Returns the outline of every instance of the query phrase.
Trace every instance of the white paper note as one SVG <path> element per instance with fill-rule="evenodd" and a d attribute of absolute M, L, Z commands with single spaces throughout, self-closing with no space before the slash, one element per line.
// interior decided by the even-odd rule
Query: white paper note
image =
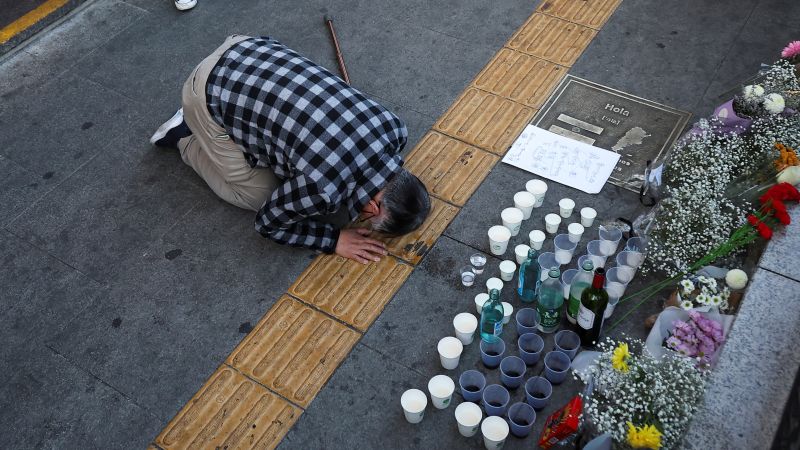
<path fill-rule="evenodd" d="M 545 178 L 555 181 L 591 194 L 599 193 L 614 169 L 620 157 L 617 153 L 576 141 L 529 124 L 514 143 L 502 161 Z"/>

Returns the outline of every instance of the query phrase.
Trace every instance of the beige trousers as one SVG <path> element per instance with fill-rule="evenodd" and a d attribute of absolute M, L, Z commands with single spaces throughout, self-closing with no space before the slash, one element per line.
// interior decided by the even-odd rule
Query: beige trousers
<path fill-rule="evenodd" d="M 245 159 L 242 148 L 232 140 L 223 127 L 215 121 L 208 111 L 206 99 L 206 84 L 210 73 L 226 49 L 249 37 L 234 35 L 227 38 L 224 43 L 198 65 L 184 84 L 182 92 L 182 102 L 185 122 L 193 134 L 180 140 L 178 144 L 183 161 L 197 173 L 220 198 L 238 207 L 256 211 L 260 209 L 280 182 L 271 170 L 266 168 L 251 168 Z"/>

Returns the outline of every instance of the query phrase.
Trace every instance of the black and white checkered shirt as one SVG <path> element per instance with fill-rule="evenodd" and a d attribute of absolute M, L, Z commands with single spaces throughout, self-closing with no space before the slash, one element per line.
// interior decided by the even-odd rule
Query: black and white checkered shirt
<path fill-rule="evenodd" d="M 226 51 L 209 76 L 206 89 L 209 112 L 243 150 L 251 167 L 269 167 L 282 182 L 256 215 L 256 229 L 264 236 L 284 244 L 307 247 L 333 253 L 340 231 L 316 219 L 346 206 L 352 221 L 404 163 L 399 153 L 407 142 L 407 129 L 399 118 L 336 76 L 273 39 L 261 37 L 244 40 Z"/>

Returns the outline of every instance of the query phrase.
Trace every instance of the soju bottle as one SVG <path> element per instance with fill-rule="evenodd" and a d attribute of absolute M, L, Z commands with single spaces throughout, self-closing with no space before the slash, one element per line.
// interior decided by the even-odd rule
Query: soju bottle
<path fill-rule="evenodd" d="M 604 288 L 605 276 L 605 270 L 602 268 L 596 268 L 591 286 L 582 293 L 580 306 L 577 319 L 578 328 L 577 332 L 583 346 L 592 347 L 598 343 L 603 325 L 604 315 L 608 302 L 608 295 Z"/>
<path fill-rule="evenodd" d="M 488 300 L 484 304 L 482 308 L 480 322 L 480 331 L 481 339 L 488 342 L 495 342 L 501 338 L 504 314 L 504 309 L 500 300 L 500 292 L 496 289 L 492 289 Z"/>
<path fill-rule="evenodd" d="M 556 267 L 552 267 L 548 273 L 548 279 L 542 282 L 539 291 L 537 309 L 540 319 L 538 329 L 544 333 L 551 333 L 555 331 L 560 327 L 562 308 L 564 302 L 562 285 L 560 281 L 560 270 Z"/>
<path fill-rule="evenodd" d="M 579 272 L 575 275 L 570 286 L 569 296 L 567 308 L 567 318 L 571 324 L 575 324 L 581 302 L 581 296 L 585 289 L 589 287 L 593 278 L 593 263 L 590 259 L 586 261 L 584 261 L 583 266 L 579 268 Z"/>
<path fill-rule="evenodd" d="M 518 284 L 518 292 L 521 302 L 526 303 L 530 303 L 534 302 L 537 296 L 537 288 L 540 281 L 540 270 L 537 258 L 537 253 L 535 249 L 531 248 L 528 252 L 527 258 L 522 264 L 519 269 Z"/>

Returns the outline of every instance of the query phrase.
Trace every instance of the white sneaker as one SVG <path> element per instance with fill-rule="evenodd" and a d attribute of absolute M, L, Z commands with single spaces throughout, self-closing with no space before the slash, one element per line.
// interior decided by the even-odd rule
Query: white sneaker
<path fill-rule="evenodd" d="M 175 7 L 179 10 L 183 11 L 191 9 L 195 7 L 197 2 L 197 0 L 175 0 Z"/>

